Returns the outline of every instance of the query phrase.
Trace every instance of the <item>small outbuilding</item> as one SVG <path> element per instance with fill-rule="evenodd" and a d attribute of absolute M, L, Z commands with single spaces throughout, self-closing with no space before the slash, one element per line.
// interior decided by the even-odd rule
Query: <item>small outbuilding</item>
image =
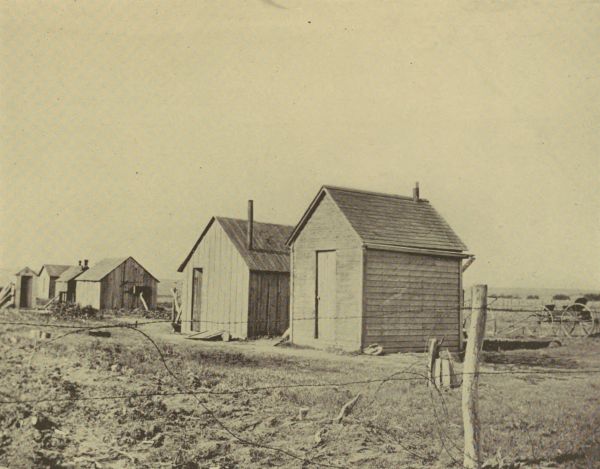
<path fill-rule="evenodd" d="M 76 301 L 76 279 L 89 268 L 87 259 L 83 262 L 79 261 L 78 265 L 69 267 L 68 269 L 63 272 L 56 282 L 56 294 L 59 295 L 59 300 L 62 302 L 67 302 L 72 303 Z"/>
<path fill-rule="evenodd" d="M 458 350 L 462 341 L 461 326 L 462 260 L 467 257 L 465 245 L 428 201 L 420 198 L 417 184 L 413 197 L 409 197 L 328 186 L 322 187 L 295 228 L 288 241 L 291 251 L 291 341 L 296 344 L 352 350 L 360 350 L 372 344 L 379 344 L 387 352 L 425 351 L 429 338 L 443 339 L 443 345 L 454 351 Z"/>
<path fill-rule="evenodd" d="M 38 297 L 42 300 L 48 300 L 54 298 L 56 295 L 56 283 L 61 274 L 71 267 L 70 265 L 62 265 L 44 264 L 38 274 Z"/>
<path fill-rule="evenodd" d="M 31 308 L 36 306 L 38 273 L 27 267 L 26 267 L 15 274 L 15 306 L 18 308 Z"/>
<path fill-rule="evenodd" d="M 182 292 L 182 332 L 207 331 L 225 331 L 238 338 L 251 338 L 280 335 L 289 327 L 289 251 L 285 243 L 292 231 L 292 226 L 258 222 L 253 222 L 253 206 L 250 200 L 248 220 L 219 217 L 212 217 L 178 270 L 183 273 Z"/>
<path fill-rule="evenodd" d="M 76 301 L 81 306 L 90 306 L 96 309 L 134 309 L 144 307 L 140 297 L 142 295 L 149 309 L 156 308 L 157 288 L 158 280 L 131 256 L 122 258 L 111 258 L 102 260 L 81 274 L 76 279 Z"/>

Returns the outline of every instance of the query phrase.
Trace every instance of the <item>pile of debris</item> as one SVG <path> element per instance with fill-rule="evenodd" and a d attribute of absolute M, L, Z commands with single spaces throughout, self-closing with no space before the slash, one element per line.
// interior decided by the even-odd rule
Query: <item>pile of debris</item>
<path fill-rule="evenodd" d="M 155 309 L 151 309 L 137 308 L 131 310 L 127 309 L 122 309 L 111 311 L 115 316 L 130 316 L 139 317 L 147 319 L 171 319 L 172 313 L 168 310 L 159 306 Z"/>
<path fill-rule="evenodd" d="M 46 309 L 51 315 L 58 318 L 71 319 L 101 319 L 101 312 L 90 306 L 81 307 L 77 304 L 71 303 L 50 303 Z"/>

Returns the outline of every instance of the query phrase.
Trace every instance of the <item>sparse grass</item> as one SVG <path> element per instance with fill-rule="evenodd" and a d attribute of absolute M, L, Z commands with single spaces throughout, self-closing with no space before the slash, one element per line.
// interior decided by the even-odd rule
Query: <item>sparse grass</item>
<path fill-rule="evenodd" d="M 252 343 L 210 344 L 179 340 L 159 333 L 165 325 L 144 328 L 155 340 L 179 382 L 173 382 L 155 349 L 136 331 L 113 329 L 111 338 L 94 338 L 79 333 L 41 347 L 28 368 L 33 342 L 28 336 L 28 328 L 11 326 L 0 333 L 0 345 L 7 358 L 0 363 L 2 398 L 70 397 L 177 391 L 181 388 L 202 393 L 196 396 L 223 423 L 241 437 L 341 467 L 460 467 L 462 443 L 461 390 L 435 392 L 422 381 L 408 380 L 345 386 L 277 388 L 281 385 L 331 383 L 388 377 L 396 372 L 399 379 L 414 377 L 424 369 L 426 357 L 354 357 L 323 354 L 317 358 L 309 351 L 292 348 L 270 352 L 252 351 Z M 0 466 L 25 467 L 39 463 L 41 455 L 57 464 L 75 463 L 87 444 L 94 459 L 117 458 L 127 465 L 132 463 L 115 449 L 140 458 L 139 466 L 155 467 L 160 463 L 176 463 L 190 467 L 263 467 L 267 466 L 300 467 L 303 463 L 264 448 L 244 445 L 226 433 L 192 395 L 177 395 L 108 400 L 0 406 L 0 423 L 11 442 L 0 444 Z M 551 372 L 600 366 L 600 339 L 579 339 L 555 349 L 486 353 L 482 370 L 488 372 L 543 370 L 549 374 L 483 374 L 480 379 L 481 413 L 486 457 L 511 463 L 522 460 L 528 468 L 551 462 L 561 467 L 585 467 L 599 447 L 596 429 L 600 423 L 600 375 L 555 375 Z M 62 443 L 44 440 L 52 433 L 36 432 L 7 423 L 16 410 L 18 422 L 39 411 L 50 417 L 65 435 Z M 343 425 L 331 423 L 343 404 L 360 392 L 363 397 Z M 246 388 L 271 388 L 234 394 L 221 393 Z M 297 418 L 300 407 L 310 409 L 305 421 Z M 119 371 L 110 371 L 118 363 Z"/>

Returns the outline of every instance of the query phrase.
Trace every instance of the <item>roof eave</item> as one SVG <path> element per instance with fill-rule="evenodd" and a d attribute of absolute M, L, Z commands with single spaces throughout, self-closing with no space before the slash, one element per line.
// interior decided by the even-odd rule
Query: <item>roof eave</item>
<path fill-rule="evenodd" d="M 325 186 L 322 186 L 319 190 L 317 194 L 312 201 L 294 228 L 292 232 L 286 241 L 286 246 L 290 247 L 310 217 L 325 191 Z"/>
<path fill-rule="evenodd" d="M 177 270 L 177 272 L 183 272 L 187 264 L 200 243 L 216 219 L 217 217 L 213 216 L 209 221 L 198 239 L 191 250 Z"/>
<path fill-rule="evenodd" d="M 380 243 L 366 242 L 362 245 L 368 249 L 382 250 L 402 252 L 447 257 L 464 258 L 468 258 L 472 256 L 472 254 L 454 250 L 434 249 L 430 249 L 415 247 L 384 244 Z"/>

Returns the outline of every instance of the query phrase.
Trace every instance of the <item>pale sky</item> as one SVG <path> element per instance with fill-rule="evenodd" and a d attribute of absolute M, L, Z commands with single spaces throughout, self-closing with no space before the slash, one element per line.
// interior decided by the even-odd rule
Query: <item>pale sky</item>
<path fill-rule="evenodd" d="M 321 185 L 330 184 L 409 195 L 416 180 L 422 191 L 478 258 L 465 275 L 465 284 L 484 283 L 494 287 L 527 287 L 600 288 L 600 2 L 572 0 L 561 2 L 247 0 L 211 1 L 2 1 L 1 91 L 0 267 L 18 267 L 132 255 L 157 276 L 171 278 L 212 214 L 245 218 L 247 199 L 254 198 L 256 220 L 295 225 Z"/>

